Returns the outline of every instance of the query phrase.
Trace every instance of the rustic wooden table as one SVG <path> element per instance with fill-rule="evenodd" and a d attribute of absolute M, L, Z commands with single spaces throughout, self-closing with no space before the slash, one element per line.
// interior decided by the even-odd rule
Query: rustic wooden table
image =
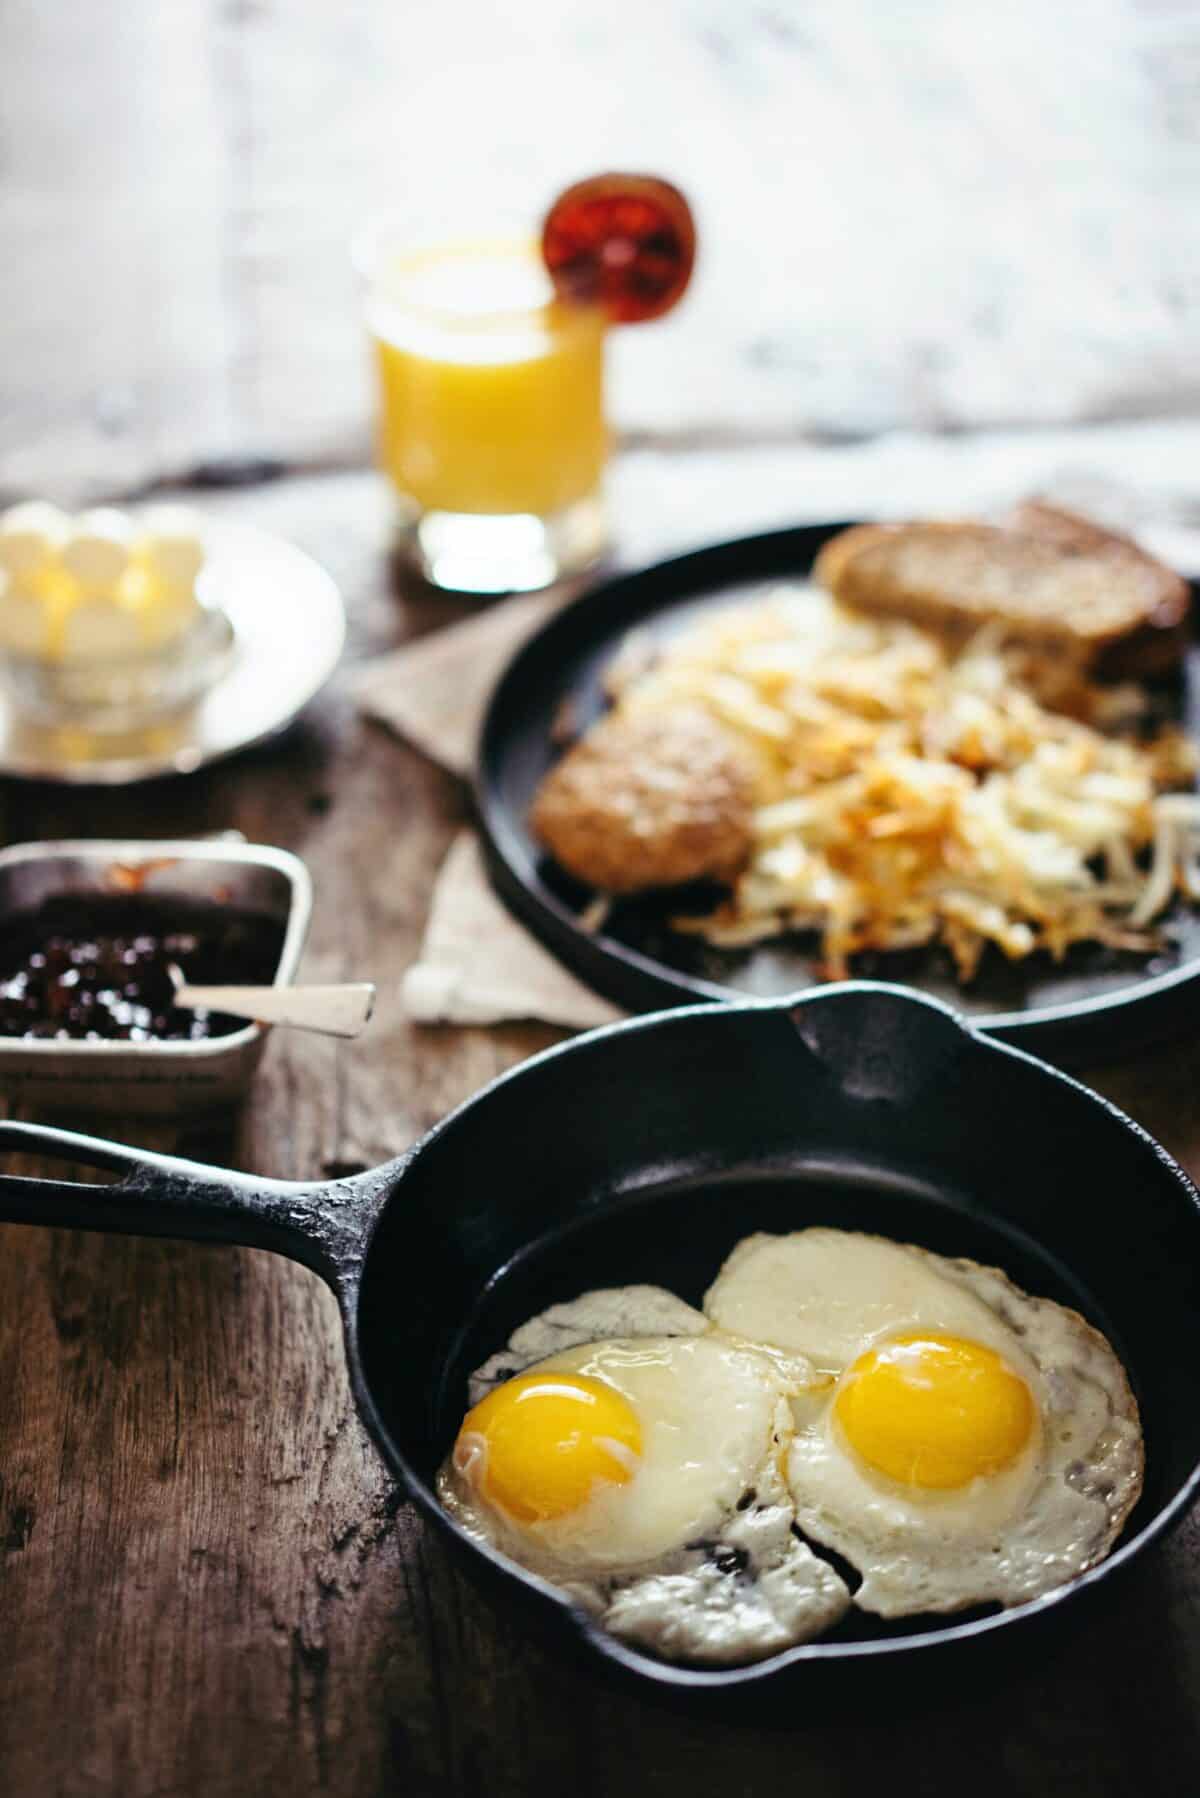
<path fill-rule="evenodd" d="M 700 197 L 708 253 L 692 304 L 669 326 L 619 345 L 614 404 L 629 448 L 617 476 L 625 552 L 637 555 L 718 530 L 854 508 L 860 470 L 893 509 L 951 473 L 962 502 L 1047 475 L 1150 482 L 1186 523 L 1199 521 L 1197 433 L 1169 423 L 1029 439 L 1028 425 L 1192 412 L 1200 406 L 1195 201 L 1200 20 L 1182 0 L 1004 8 L 848 0 L 836 10 L 687 0 L 371 7 L 131 0 L 109 9 L 51 0 L 0 9 L 4 134 L 0 500 L 31 490 L 120 495 L 179 480 L 219 511 L 278 529 L 315 553 L 342 584 L 353 614 L 347 669 L 286 737 L 191 779 L 102 794 L 0 783 L 0 839 L 237 829 L 304 855 L 317 885 L 306 978 L 373 975 L 382 995 L 371 1032 L 348 1047 L 277 1034 L 241 1117 L 182 1131 L 118 1121 L 125 1139 L 297 1179 L 369 1165 L 396 1151 L 490 1076 L 553 1039 L 547 1028 L 416 1029 L 400 1014 L 396 982 L 416 952 L 437 867 L 468 806 L 461 786 L 353 711 L 351 669 L 456 611 L 403 585 L 388 564 L 386 508 L 366 473 L 364 381 L 343 244 L 349 219 L 421 178 L 448 207 L 494 186 L 511 204 L 615 156 L 675 173 Z M 542 1653 L 476 1598 L 388 1481 L 351 1407 L 332 1300 L 314 1276 L 264 1254 L 11 1227 L 0 1234 L 0 1791 L 21 1798 L 421 1794 L 741 1795 L 787 1788 L 857 1798 L 879 1791 L 1174 1795 L 1200 1774 L 1200 1529 L 1194 1519 L 1043 1660 L 916 1691 L 796 1694 L 791 1715 L 767 1732 L 619 1695 Z M 1200 1175 L 1200 1041 L 1094 1076 Z M 1017 438 L 915 441 L 879 433 L 1017 426 Z M 213 466 L 274 479 L 212 488 Z M 862 450 L 803 450 L 805 439 L 860 438 Z"/>
<path fill-rule="evenodd" d="M 172 1794 L 441 1792 L 752 1793 L 792 1780 L 822 1792 L 869 1794 L 881 1768 L 909 1767 L 913 1791 L 1038 1792 L 1175 1792 L 1181 1763 L 1200 1766 L 1194 1699 L 1200 1677 L 1200 1532 L 1195 1521 L 1147 1562 L 1056 1657 L 977 1688 L 932 1689 L 898 1715 L 808 1708 L 798 1692 L 790 1729 L 766 1735 L 622 1697 L 540 1652 L 479 1600 L 393 1490 L 350 1404 L 334 1304 L 315 1276 L 263 1253 L 15 1228 L 0 1230 L 0 1603 L 0 1789 L 23 1798 L 103 1792 L 150 1798 Z M 435 869 L 467 806 L 460 785 L 354 711 L 346 692 L 353 665 L 446 618 L 448 602 L 402 590 L 388 572 L 385 514 L 371 476 L 286 481 L 213 504 L 284 530 L 325 560 L 350 597 L 354 625 L 346 672 L 290 733 L 265 749 L 187 780 L 102 795 L 12 784 L 0 789 L 3 837 L 199 831 L 232 826 L 305 856 L 318 893 L 305 977 L 375 976 L 382 994 L 372 1029 L 353 1046 L 276 1033 L 243 1115 L 223 1127 L 177 1129 L 117 1120 L 118 1138 L 301 1179 L 375 1164 L 400 1148 L 490 1076 L 553 1039 L 547 1028 L 418 1029 L 400 1014 L 396 982 L 416 952 Z M 1200 1044 L 1185 1045 L 1097 1079 L 1200 1173 Z"/>

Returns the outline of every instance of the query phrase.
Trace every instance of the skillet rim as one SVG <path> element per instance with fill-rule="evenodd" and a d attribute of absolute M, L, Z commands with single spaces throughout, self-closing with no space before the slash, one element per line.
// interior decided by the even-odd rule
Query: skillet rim
<path fill-rule="evenodd" d="M 530 667 L 556 650 L 561 636 L 573 656 L 580 643 L 596 647 L 594 623 L 641 585 L 669 588 L 624 623 L 623 632 L 648 623 L 665 608 L 705 596 L 704 571 L 710 565 L 794 547 L 807 564 L 790 570 L 794 578 L 807 578 L 821 543 L 860 520 L 815 520 L 713 541 L 639 566 L 606 574 L 539 624 L 510 654 L 493 686 L 479 730 L 470 780 L 491 883 L 508 909 L 593 990 L 625 1006 L 650 1004 L 648 1015 L 713 1002 L 731 1005 L 761 1002 L 719 982 L 679 972 L 642 949 L 583 932 L 572 909 L 555 895 L 526 853 L 521 822 L 501 796 L 498 773 L 513 733 L 501 720 L 512 690 L 528 680 Z M 1138 1018 L 1148 1021 L 1148 1041 L 1169 1040 L 1180 1033 L 1166 1016 L 1181 988 L 1200 983 L 1200 950 L 1189 962 L 1089 997 L 972 1017 L 974 1027 L 1043 1054 L 1062 1053 L 1073 1065 L 1078 1058 L 1074 1044 L 1089 1022 L 1101 1016 L 1119 1036 L 1103 1053 L 1120 1052 L 1122 1035 L 1136 1043 Z M 1194 596 L 1200 601 L 1200 583 L 1188 581 Z M 922 986 L 904 989 L 932 999 Z M 773 995 L 771 1003 L 786 1001 L 789 995 Z M 786 578 L 787 570 L 764 578 Z"/>
<path fill-rule="evenodd" d="M 660 1660 L 624 1644 L 553 1585 L 467 1534 L 448 1513 L 399 1447 L 376 1405 L 365 1370 L 360 1338 L 362 1281 L 382 1218 L 399 1199 L 403 1177 L 429 1147 L 480 1104 L 527 1072 L 605 1041 L 697 1017 L 712 1019 L 783 1013 L 852 996 L 883 995 L 931 1010 L 961 1032 L 976 1050 L 1017 1060 L 1074 1093 L 1108 1122 L 1132 1134 L 1149 1151 L 1162 1174 L 1174 1182 L 1200 1230 L 1200 1190 L 1185 1169 L 1153 1135 L 1114 1102 L 1065 1071 L 985 1031 L 938 998 L 898 984 L 863 980 L 833 983 L 781 998 L 698 1004 L 633 1016 L 563 1040 L 505 1070 L 453 1109 L 392 1165 L 394 1173 L 364 1241 L 357 1282 L 342 1300 L 349 1371 L 357 1404 L 384 1458 L 418 1511 L 446 1536 L 455 1552 L 478 1560 L 499 1587 L 509 1582 L 587 1650 L 648 1684 L 692 1692 L 763 1686 L 789 1675 L 796 1666 L 878 1661 L 892 1655 L 949 1649 L 955 1644 L 991 1638 L 1009 1625 L 1038 1621 L 1128 1568 L 1132 1561 L 1182 1522 L 1200 1497 L 1200 1458 L 1170 1501 L 1095 1566 L 1038 1598 L 963 1623 L 948 1622 L 916 1634 L 847 1642 L 808 1640 L 755 1663 L 704 1669 Z"/>

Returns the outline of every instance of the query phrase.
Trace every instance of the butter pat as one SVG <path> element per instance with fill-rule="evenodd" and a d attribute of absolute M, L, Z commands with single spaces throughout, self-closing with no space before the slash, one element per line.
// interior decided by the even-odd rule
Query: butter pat
<path fill-rule="evenodd" d="M 164 648 L 188 631 L 195 623 L 203 609 L 192 587 L 163 587 L 143 605 L 138 614 L 144 645 L 148 648 Z"/>
<path fill-rule="evenodd" d="M 63 661 L 67 663 L 106 662 L 140 656 L 144 651 L 145 643 L 137 614 L 122 602 L 112 597 L 101 596 L 81 600 L 70 609 L 63 624 L 61 651 Z"/>
<path fill-rule="evenodd" d="M 5 574 L 0 572 L 0 647 L 15 655 L 41 659 L 50 653 L 51 611 L 38 590 Z"/>
<path fill-rule="evenodd" d="M 135 518 L 115 507 L 96 507 L 73 518 L 46 501 L 28 501 L 0 515 L 0 651 L 50 666 L 61 663 L 77 675 L 91 664 L 120 678 L 153 679 L 150 663 L 169 656 L 205 614 L 195 586 L 205 560 L 202 517 L 188 505 L 162 504 L 147 508 Z"/>
<path fill-rule="evenodd" d="M 0 570 L 15 579 L 27 579 L 38 572 L 47 564 L 56 561 L 70 533 L 72 521 L 59 508 L 46 501 L 32 500 L 12 506 L 0 514 Z"/>
<path fill-rule="evenodd" d="M 129 517 L 115 508 L 96 508 L 79 515 L 62 551 L 62 563 L 87 595 L 108 595 L 114 592 L 131 563 L 133 534 Z"/>
<path fill-rule="evenodd" d="M 150 574 L 174 593 L 191 592 L 204 564 L 205 556 L 202 519 L 191 507 L 181 504 L 164 504 L 147 508 L 142 515 L 138 551 Z"/>

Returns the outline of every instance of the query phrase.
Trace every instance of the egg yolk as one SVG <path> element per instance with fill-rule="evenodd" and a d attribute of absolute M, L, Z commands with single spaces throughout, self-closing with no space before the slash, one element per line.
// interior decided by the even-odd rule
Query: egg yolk
<path fill-rule="evenodd" d="M 1028 1442 L 1034 1427 L 1034 1403 L 1028 1386 L 993 1349 L 949 1334 L 915 1333 L 897 1336 L 860 1356 L 845 1373 L 834 1403 L 835 1416 L 849 1444 L 865 1463 L 899 1483 L 933 1490 L 963 1487 L 981 1476 L 996 1474 L 1014 1461 Z"/>
<path fill-rule="evenodd" d="M 491 1392 L 464 1418 L 453 1454 L 454 1465 L 492 1505 L 524 1524 L 542 1521 L 572 1513 L 585 1505 L 597 1481 L 624 1485 L 633 1477 L 642 1449 L 641 1431 L 636 1414 L 620 1392 L 591 1376 L 569 1373 L 519 1375 Z"/>

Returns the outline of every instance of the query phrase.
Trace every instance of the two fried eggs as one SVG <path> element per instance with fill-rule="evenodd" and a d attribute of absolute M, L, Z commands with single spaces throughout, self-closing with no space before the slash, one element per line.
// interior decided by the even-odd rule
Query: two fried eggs
<path fill-rule="evenodd" d="M 1137 1410 L 1124 1370 L 1108 1342 L 1074 1311 L 1021 1292 L 999 1271 L 873 1236 L 815 1227 L 785 1236 L 750 1235 L 731 1252 L 698 1312 L 662 1289 L 639 1286 L 590 1293 L 530 1320 L 472 1380 L 470 1410 L 437 1480 L 440 1500 L 468 1533 L 563 1589 L 616 1635 L 664 1658 L 711 1665 L 750 1663 L 823 1633 L 852 1606 L 885 1618 L 1027 1601 L 1081 1574 L 1110 1550 L 1142 1488 L 1143 1449 Z"/>

